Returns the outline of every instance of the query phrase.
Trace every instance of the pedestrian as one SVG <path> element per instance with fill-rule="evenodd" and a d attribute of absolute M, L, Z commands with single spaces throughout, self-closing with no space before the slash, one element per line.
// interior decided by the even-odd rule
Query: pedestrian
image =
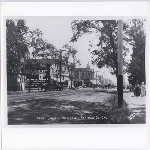
<path fill-rule="evenodd" d="M 135 97 L 136 95 L 136 94 L 135 90 L 137 85 L 136 84 L 133 86 L 133 90 L 132 90 L 134 94 Z"/>
<path fill-rule="evenodd" d="M 132 92 L 132 85 L 130 83 L 129 88 L 130 92 Z"/>
<path fill-rule="evenodd" d="M 141 91 L 140 93 L 140 88 L 139 84 L 136 84 L 135 89 L 135 96 L 140 96 L 140 95 Z"/>
<path fill-rule="evenodd" d="M 141 95 L 142 97 L 145 96 L 145 87 L 144 82 L 142 82 L 141 87 Z"/>

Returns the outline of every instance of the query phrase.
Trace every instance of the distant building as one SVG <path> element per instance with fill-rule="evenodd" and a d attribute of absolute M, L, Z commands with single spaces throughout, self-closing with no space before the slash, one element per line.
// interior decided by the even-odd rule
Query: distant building
<path fill-rule="evenodd" d="M 33 68 L 32 75 L 31 74 L 32 85 L 30 85 L 34 88 L 37 88 L 39 82 L 51 82 L 55 81 L 59 83 L 60 81 L 60 65 L 59 60 L 47 59 L 39 59 L 35 60 L 31 59 L 33 60 L 29 60 L 32 64 Z M 64 85 L 69 86 L 68 83 L 69 82 L 70 84 L 69 72 L 67 67 L 62 63 L 61 76 L 61 81 Z M 27 81 L 29 81 L 30 75 L 30 67 L 29 62 L 23 62 L 25 69 L 24 71 L 25 79 Z M 26 82 L 26 87 L 27 89 L 30 83 Z"/>
<path fill-rule="evenodd" d="M 88 63 L 86 67 L 87 68 L 75 68 L 74 74 L 74 78 L 76 81 L 79 80 L 83 80 L 84 81 L 84 85 L 85 83 L 87 87 L 91 85 L 90 84 L 91 82 L 89 81 L 94 79 L 94 69 L 91 69 L 89 63 Z"/>

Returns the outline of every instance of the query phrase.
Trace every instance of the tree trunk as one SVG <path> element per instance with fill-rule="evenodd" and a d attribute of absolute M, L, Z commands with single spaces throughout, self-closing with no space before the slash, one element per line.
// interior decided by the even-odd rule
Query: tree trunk
<path fill-rule="evenodd" d="M 60 65 L 60 72 L 59 70 L 60 74 L 60 86 L 61 84 L 61 62 Z"/>
<path fill-rule="evenodd" d="M 50 64 L 47 64 L 47 73 L 48 81 L 48 85 L 50 85 Z"/>
<path fill-rule="evenodd" d="M 15 87 L 14 80 L 14 72 L 13 74 L 13 91 L 15 91 Z"/>
<path fill-rule="evenodd" d="M 31 84 L 31 66 L 30 64 L 30 68 L 29 81 L 29 91 L 27 92 L 30 92 Z"/>
<path fill-rule="evenodd" d="M 71 69 L 71 89 L 72 87 L 72 67 Z"/>

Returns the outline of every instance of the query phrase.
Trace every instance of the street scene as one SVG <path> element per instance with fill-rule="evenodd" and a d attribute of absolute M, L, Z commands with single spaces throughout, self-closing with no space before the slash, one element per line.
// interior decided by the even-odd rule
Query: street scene
<path fill-rule="evenodd" d="M 7 125 L 28 125 L 61 124 L 146 124 L 146 84 L 145 61 L 145 54 L 146 20 L 142 19 L 110 20 L 97 20 L 99 19 L 88 20 L 84 18 L 72 17 L 9 17 L 6 20 L 6 40 L 7 62 L 7 102 L 8 112 Z"/>

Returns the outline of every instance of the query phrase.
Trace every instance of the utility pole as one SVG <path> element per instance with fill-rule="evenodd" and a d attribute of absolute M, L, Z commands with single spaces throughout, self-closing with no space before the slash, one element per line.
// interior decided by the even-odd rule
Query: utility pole
<path fill-rule="evenodd" d="M 123 105 L 123 74 L 122 76 L 123 68 L 123 22 L 124 21 L 120 20 L 118 22 L 118 73 L 117 82 L 118 86 L 117 84 L 118 90 L 117 88 L 118 92 L 118 106 L 120 109 Z"/>
<path fill-rule="evenodd" d="M 82 64 L 79 64 L 79 81 L 80 79 L 80 65 Z"/>
<path fill-rule="evenodd" d="M 71 64 L 71 89 L 72 87 L 72 76 L 73 64 Z"/>
<path fill-rule="evenodd" d="M 73 72 L 75 65 L 75 55 L 73 55 L 73 63 L 71 63 L 71 89 L 73 84 L 73 82 L 72 84 L 73 80 Z"/>
<path fill-rule="evenodd" d="M 60 60 L 59 70 L 60 76 L 60 86 L 61 84 L 61 74 L 62 62 L 62 52 L 67 50 L 61 50 L 60 48 L 60 51 L 57 51 L 55 52 L 59 52 Z"/>
<path fill-rule="evenodd" d="M 98 72 L 100 71 L 95 71 L 96 73 L 96 88 L 97 86 L 97 72 Z"/>
<path fill-rule="evenodd" d="M 60 86 L 61 84 L 61 75 L 62 63 L 62 51 L 60 49 L 60 65 L 59 69 L 60 77 Z"/>

